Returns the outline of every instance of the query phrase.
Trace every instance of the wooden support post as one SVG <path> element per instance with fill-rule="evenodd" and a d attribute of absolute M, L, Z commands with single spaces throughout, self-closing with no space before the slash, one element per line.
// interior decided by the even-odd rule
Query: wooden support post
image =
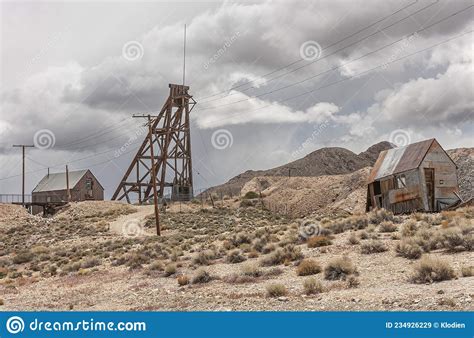
<path fill-rule="evenodd" d="M 155 215 L 156 229 L 157 235 L 160 236 L 161 234 L 159 219 L 158 196 L 156 186 L 156 169 L 154 157 L 153 140 L 153 126 L 151 121 L 151 117 L 152 116 L 148 115 L 149 137 L 150 147 L 151 169 L 151 177 L 153 194 Z"/>
<path fill-rule="evenodd" d="M 70 188 L 69 183 L 69 176 L 68 165 L 66 165 L 66 182 L 67 198 L 67 199 L 68 204 L 71 200 Z"/>

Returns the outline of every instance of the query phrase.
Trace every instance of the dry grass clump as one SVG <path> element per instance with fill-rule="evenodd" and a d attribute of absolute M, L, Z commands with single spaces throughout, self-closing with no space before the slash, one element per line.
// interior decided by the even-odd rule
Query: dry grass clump
<path fill-rule="evenodd" d="M 126 258 L 126 262 L 125 263 L 131 270 L 135 269 L 139 269 L 143 267 L 141 265 L 149 263 L 150 259 L 146 256 L 137 252 L 129 254 Z"/>
<path fill-rule="evenodd" d="M 179 286 L 183 286 L 189 284 L 190 280 L 190 278 L 186 275 L 180 275 L 179 277 L 178 275 L 177 281 Z"/>
<path fill-rule="evenodd" d="M 22 264 L 27 263 L 33 260 L 34 256 L 30 251 L 24 251 L 18 253 L 12 258 L 12 262 L 15 264 Z"/>
<path fill-rule="evenodd" d="M 211 275 L 205 270 L 203 269 L 199 269 L 193 277 L 191 281 L 192 284 L 209 283 L 212 279 Z"/>
<path fill-rule="evenodd" d="M 391 221 L 393 222 L 395 218 L 394 217 L 393 213 L 385 209 L 376 209 L 368 213 L 369 222 L 372 224 L 379 224 L 382 222 L 387 221 Z"/>
<path fill-rule="evenodd" d="M 417 243 L 414 239 L 404 239 L 399 243 L 397 244 L 396 249 L 395 249 L 398 255 L 409 259 L 417 259 L 421 257 L 422 256 L 423 250 Z"/>
<path fill-rule="evenodd" d="M 357 288 L 360 284 L 360 282 L 357 277 L 356 277 L 352 275 L 350 276 L 348 276 L 346 283 L 348 288 Z"/>
<path fill-rule="evenodd" d="M 474 234 L 473 232 L 474 228 L 470 227 L 452 227 L 454 228 L 449 228 L 442 231 L 441 236 L 442 246 L 448 250 L 453 252 L 458 251 L 463 251 L 465 250 L 470 251 L 474 250 Z"/>
<path fill-rule="evenodd" d="M 322 271 L 321 267 L 316 261 L 308 259 L 304 259 L 298 266 L 296 272 L 298 276 L 305 276 L 317 274 L 321 272 Z"/>
<path fill-rule="evenodd" d="M 261 263 L 262 266 L 270 266 L 277 265 L 301 259 L 303 256 L 300 249 L 293 245 L 289 245 L 285 247 L 278 249 L 265 257 L 262 258 Z"/>
<path fill-rule="evenodd" d="M 314 278 L 309 278 L 304 280 L 303 284 L 304 292 L 307 295 L 311 295 L 321 293 L 324 291 L 322 283 Z"/>
<path fill-rule="evenodd" d="M 348 257 L 344 257 L 340 258 L 336 258 L 330 261 L 326 266 L 324 270 L 325 279 L 330 280 L 341 280 L 339 279 L 345 280 L 348 276 L 356 273 L 357 271 Z"/>
<path fill-rule="evenodd" d="M 352 245 L 356 245 L 360 243 L 360 242 L 355 233 L 354 232 L 348 237 L 348 241 L 347 239 L 348 244 Z"/>
<path fill-rule="evenodd" d="M 397 229 L 397 227 L 393 222 L 389 221 L 385 221 L 379 224 L 379 232 L 384 233 L 388 233 L 395 232 Z"/>
<path fill-rule="evenodd" d="M 466 266 L 461 268 L 461 273 L 463 277 L 470 277 L 474 276 L 474 266 Z"/>
<path fill-rule="evenodd" d="M 160 271 L 164 270 L 164 267 L 162 262 L 160 261 L 155 261 L 149 265 L 148 270 L 153 271 Z"/>
<path fill-rule="evenodd" d="M 329 237 L 325 236 L 312 236 L 314 237 L 310 237 L 307 241 L 307 244 L 308 248 L 312 248 L 326 246 L 333 244 Z"/>
<path fill-rule="evenodd" d="M 97 266 L 101 264 L 101 262 L 98 258 L 94 257 L 93 257 L 85 259 L 81 263 L 81 268 L 85 269 Z"/>
<path fill-rule="evenodd" d="M 451 279 L 455 277 L 454 271 L 447 262 L 437 259 L 429 257 L 423 257 L 414 267 L 414 273 L 411 278 L 412 283 L 427 283 L 438 282 Z"/>
<path fill-rule="evenodd" d="M 170 276 L 175 274 L 177 270 L 177 267 L 175 263 L 171 263 L 167 265 L 166 264 L 165 270 L 165 274 L 166 276 Z"/>
<path fill-rule="evenodd" d="M 245 276 L 256 277 L 258 277 L 262 275 L 263 273 L 256 264 L 250 263 L 248 264 L 244 264 L 241 268 L 241 274 Z"/>
<path fill-rule="evenodd" d="M 213 259 L 215 259 L 216 254 L 215 253 L 214 251 L 210 250 L 205 250 L 200 252 L 194 257 L 193 262 L 194 263 L 198 265 L 210 265 Z"/>
<path fill-rule="evenodd" d="M 266 286 L 267 296 L 270 297 L 278 297 L 285 296 L 289 293 L 288 292 L 286 288 L 283 284 L 274 283 Z"/>
<path fill-rule="evenodd" d="M 388 250 L 384 243 L 378 240 L 371 240 L 362 244 L 361 245 L 361 253 L 364 254 L 368 254 L 379 253 L 384 252 Z"/>
<path fill-rule="evenodd" d="M 404 237 L 409 237 L 414 236 L 418 229 L 417 223 L 415 220 L 411 219 L 410 219 L 401 225 L 401 235 Z"/>
<path fill-rule="evenodd" d="M 358 230 L 366 228 L 368 225 L 368 218 L 364 215 L 355 215 L 348 217 L 344 218 L 333 221 L 326 225 L 326 228 L 335 234 L 339 234 L 348 230 Z"/>
<path fill-rule="evenodd" d="M 247 258 L 242 254 L 240 250 L 236 249 L 228 253 L 228 254 L 226 257 L 226 262 L 233 264 L 240 263 L 246 260 Z"/>
<path fill-rule="evenodd" d="M 234 247 L 238 247 L 242 244 L 251 244 L 252 240 L 250 236 L 248 234 L 244 233 L 240 233 L 233 235 L 230 241 L 234 246 Z"/>

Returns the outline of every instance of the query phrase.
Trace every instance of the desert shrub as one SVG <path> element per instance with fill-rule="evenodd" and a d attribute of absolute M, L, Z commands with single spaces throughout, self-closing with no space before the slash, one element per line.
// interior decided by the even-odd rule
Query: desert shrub
<path fill-rule="evenodd" d="M 211 281 L 212 279 L 211 275 L 205 270 L 203 269 L 199 269 L 193 277 L 191 282 L 194 284 L 207 283 Z"/>
<path fill-rule="evenodd" d="M 266 286 L 267 296 L 270 297 L 279 297 L 284 296 L 288 294 L 288 292 L 285 286 L 282 284 L 273 283 Z"/>
<path fill-rule="evenodd" d="M 465 250 L 472 251 L 474 248 L 474 235 L 463 229 L 459 227 L 454 227 L 442 231 L 441 238 L 442 243 L 443 247 L 450 251 L 460 251 Z"/>
<path fill-rule="evenodd" d="M 314 237 L 310 237 L 307 241 L 307 244 L 308 248 L 313 248 L 318 247 L 327 246 L 332 244 L 332 242 L 328 237 L 324 236 L 312 236 Z"/>
<path fill-rule="evenodd" d="M 229 253 L 226 258 L 226 261 L 229 263 L 233 264 L 242 262 L 246 260 L 246 257 L 239 251 L 241 250 L 234 250 L 230 252 Z"/>
<path fill-rule="evenodd" d="M 266 238 L 257 238 L 253 243 L 253 249 L 259 252 L 262 252 L 263 250 L 263 249 L 267 243 L 268 242 Z"/>
<path fill-rule="evenodd" d="M 215 257 L 215 252 L 211 250 L 206 250 L 199 252 L 195 257 L 194 256 L 193 263 L 200 265 L 209 265 Z"/>
<path fill-rule="evenodd" d="M 404 237 L 409 237 L 414 236 L 418 229 L 416 220 L 411 219 L 406 222 L 402 224 L 401 229 L 401 235 Z"/>
<path fill-rule="evenodd" d="M 66 272 L 73 272 L 78 271 L 81 267 L 81 263 L 79 262 L 73 262 L 68 264 L 67 264 L 64 266 L 63 266 L 62 270 Z"/>
<path fill-rule="evenodd" d="M 259 194 L 253 191 L 248 191 L 243 197 L 243 199 L 252 199 L 259 198 Z"/>
<path fill-rule="evenodd" d="M 100 260 L 95 257 L 93 257 L 91 258 L 85 259 L 81 264 L 81 268 L 89 268 L 100 265 L 101 264 Z"/>
<path fill-rule="evenodd" d="M 270 244 L 265 245 L 262 250 L 262 253 L 265 254 L 269 253 L 275 250 L 276 248 L 276 246 L 275 245 L 270 243 Z"/>
<path fill-rule="evenodd" d="M 165 274 L 166 276 L 170 276 L 176 273 L 177 269 L 177 267 L 175 263 L 170 263 L 166 265 L 165 270 Z"/>
<path fill-rule="evenodd" d="M 363 239 L 367 239 L 369 238 L 369 234 L 365 231 L 361 231 L 359 234 L 360 239 L 365 240 Z"/>
<path fill-rule="evenodd" d="M 474 276 L 474 266 L 466 266 L 461 268 L 461 273 L 463 277 L 470 277 Z"/>
<path fill-rule="evenodd" d="M 357 215 L 339 219 L 329 223 L 326 227 L 328 229 L 333 233 L 338 234 L 344 232 L 348 230 L 358 230 L 366 228 L 368 224 L 368 218 L 364 215 Z"/>
<path fill-rule="evenodd" d="M 236 247 L 238 247 L 242 244 L 251 244 L 252 239 L 251 238 L 248 234 L 244 233 L 237 233 L 239 234 L 234 234 L 230 240 L 232 244 Z"/>
<path fill-rule="evenodd" d="M 415 241 L 424 251 L 425 252 L 430 252 L 431 250 L 435 250 L 440 244 L 442 240 L 440 234 L 439 236 L 439 232 L 436 232 L 431 229 L 422 228 L 417 231 L 415 236 L 413 237 Z"/>
<path fill-rule="evenodd" d="M 275 265 L 282 264 L 286 262 L 294 261 L 303 258 L 303 254 L 302 254 L 300 249 L 293 245 L 289 245 L 285 247 L 278 249 L 265 257 L 263 257 L 261 261 L 261 265 L 266 266 L 270 266 Z"/>
<path fill-rule="evenodd" d="M 298 266 L 296 272 L 298 276 L 304 276 L 313 275 L 321 272 L 321 267 L 316 261 L 308 259 L 304 259 Z"/>
<path fill-rule="evenodd" d="M 385 222 L 381 222 L 379 226 L 379 232 L 386 233 L 394 232 L 397 230 L 397 226 L 390 221 L 383 221 Z"/>
<path fill-rule="evenodd" d="M 361 253 L 363 254 L 367 254 L 380 253 L 388 250 L 384 243 L 378 240 L 371 240 L 362 244 L 361 245 Z"/>
<path fill-rule="evenodd" d="M 351 234 L 348 238 L 348 244 L 352 245 L 356 245 L 360 243 L 358 238 L 356 237 L 355 233 L 351 233 Z"/>
<path fill-rule="evenodd" d="M 151 271 L 160 271 L 164 270 L 164 267 L 162 262 L 160 261 L 156 261 L 152 263 L 151 263 L 149 267 L 147 268 Z"/>
<path fill-rule="evenodd" d="M 27 251 L 17 253 L 12 259 L 12 262 L 15 264 L 20 264 L 27 263 L 33 260 L 34 256 L 31 252 Z"/>
<path fill-rule="evenodd" d="M 180 275 L 179 277 L 178 275 L 177 281 L 179 286 L 183 286 L 189 284 L 190 280 L 190 278 L 186 275 Z"/>
<path fill-rule="evenodd" d="M 265 273 L 262 274 L 267 277 L 276 276 L 280 275 L 284 272 L 283 271 L 281 268 L 275 267 L 263 272 Z"/>
<path fill-rule="evenodd" d="M 256 264 L 250 263 L 248 264 L 244 264 L 241 268 L 241 274 L 245 276 L 258 277 L 262 275 L 263 274 L 262 272 Z"/>
<path fill-rule="evenodd" d="M 372 224 L 380 224 L 381 222 L 388 221 L 394 221 L 394 217 L 393 213 L 385 209 L 375 209 L 368 214 L 369 222 Z"/>
<path fill-rule="evenodd" d="M 127 256 L 127 260 L 125 264 L 131 269 L 138 269 L 142 267 L 142 264 L 146 264 L 149 263 L 150 259 L 149 257 L 142 254 L 137 253 L 133 253 Z"/>
<path fill-rule="evenodd" d="M 414 267 L 414 273 L 411 278 L 411 281 L 415 283 L 430 283 L 453 279 L 455 276 L 454 272 L 447 262 L 438 259 L 427 257 L 423 257 Z"/>
<path fill-rule="evenodd" d="M 319 281 L 314 278 L 307 278 L 303 283 L 304 293 L 307 295 L 317 294 L 323 292 L 323 287 L 320 281 Z"/>
<path fill-rule="evenodd" d="M 340 279 L 345 280 L 347 276 L 351 275 L 356 273 L 356 269 L 353 265 L 350 259 L 346 257 L 338 258 L 332 260 L 328 263 L 324 269 L 325 279 L 330 280 L 336 280 Z"/>
<path fill-rule="evenodd" d="M 350 288 L 357 288 L 360 284 L 358 278 L 352 275 L 347 277 L 347 287 Z"/>
<path fill-rule="evenodd" d="M 395 249 L 398 255 L 409 259 L 416 259 L 420 258 L 423 252 L 423 249 L 418 245 L 414 239 L 404 239 L 399 243 L 397 244 L 396 249 Z"/>

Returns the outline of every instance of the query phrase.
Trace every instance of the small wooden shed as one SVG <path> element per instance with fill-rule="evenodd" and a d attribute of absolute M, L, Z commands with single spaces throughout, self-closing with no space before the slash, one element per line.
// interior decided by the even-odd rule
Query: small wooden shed
<path fill-rule="evenodd" d="M 367 200 L 366 210 L 369 211 L 375 208 L 384 208 L 396 214 L 418 211 L 433 212 L 438 212 L 460 201 L 457 174 L 457 166 L 435 139 L 430 139 L 402 147 L 386 150 L 380 153 L 368 179 Z"/>
<path fill-rule="evenodd" d="M 69 180 L 69 188 L 71 197 L 69 201 L 100 200 L 104 200 L 104 189 L 92 172 L 88 170 L 70 171 L 66 176 L 66 172 L 46 174 L 32 191 L 32 213 L 36 214 L 40 212 L 44 212 L 45 205 L 60 205 L 68 202 L 67 184 L 67 176 Z"/>

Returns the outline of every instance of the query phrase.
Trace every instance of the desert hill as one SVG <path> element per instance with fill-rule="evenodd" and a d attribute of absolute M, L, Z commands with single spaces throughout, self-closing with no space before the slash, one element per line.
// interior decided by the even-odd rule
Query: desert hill
<path fill-rule="evenodd" d="M 291 177 L 312 177 L 326 175 L 338 175 L 351 173 L 363 168 L 372 166 L 375 162 L 380 152 L 393 147 L 389 142 L 384 141 L 376 144 L 370 147 L 365 151 L 359 154 L 356 154 L 349 150 L 344 148 L 336 147 L 321 148 L 309 154 L 302 158 L 278 167 L 266 170 L 249 170 L 234 177 L 225 183 L 208 189 L 204 194 L 214 193 L 228 195 L 233 195 L 238 194 L 244 185 L 255 177 L 261 177 L 270 176 L 274 177 L 281 176 L 288 177 L 291 168 Z"/>

